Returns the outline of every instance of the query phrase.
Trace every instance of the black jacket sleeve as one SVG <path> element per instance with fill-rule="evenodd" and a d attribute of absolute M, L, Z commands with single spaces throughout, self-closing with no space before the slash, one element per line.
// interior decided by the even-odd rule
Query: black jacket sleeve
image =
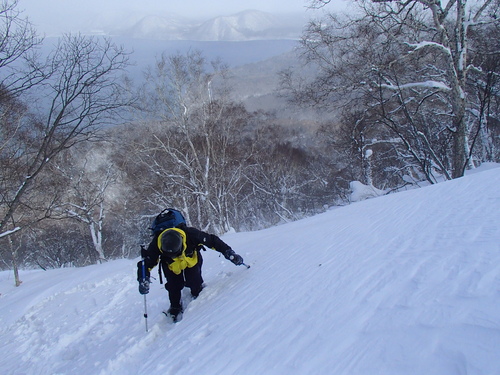
<path fill-rule="evenodd" d="M 150 271 L 158 264 L 160 255 L 160 251 L 157 245 L 158 236 L 155 236 L 147 248 L 143 253 L 146 271 L 146 276 L 150 276 Z M 138 269 L 138 280 L 142 278 L 142 260 L 137 263 Z"/>
<path fill-rule="evenodd" d="M 212 234 L 207 233 L 192 227 L 187 227 L 182 229 L 186 232 L 188 245 L 187 243 L 188 248 L 192 247 L 205 246 L 215 250 L 225 255 L 229 249 L 231 251 L 231 247 L 223 241 L 217 236 Z"/>
<path fill-rule="evenodd" d="M 148 269 L 151 269 L 155 267 L 158 263 L 161 252 L 160 251 L 157 244 L 158 239 L 158 235 L 156 235 L 150 243 L 146 251 L 145 258 L 145 264 Z"/>

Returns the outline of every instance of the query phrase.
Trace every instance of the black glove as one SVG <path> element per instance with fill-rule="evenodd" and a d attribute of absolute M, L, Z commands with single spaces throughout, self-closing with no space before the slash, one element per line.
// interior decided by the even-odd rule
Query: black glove
<path fill-rule="evenodd" d="M 239 255 L 235 253 L 231 248 L 224 253 L 225 258 L 229 260 L 234 264 L 236 265 L 240 265 L 243 264 L 243 258 Z"/>
<path fill-rule="evenodd" d="M 149 293 L 149 289 L 150 281 L 149 277 L 146 278 L 141 280 L 139 280 L 139 293 L 144 295 Z"/>

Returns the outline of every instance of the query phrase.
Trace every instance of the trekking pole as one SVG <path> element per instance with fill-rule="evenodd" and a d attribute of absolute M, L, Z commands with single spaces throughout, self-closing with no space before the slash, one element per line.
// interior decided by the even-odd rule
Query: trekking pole
<path fill-rule="evenodd" d="M 147 317 L 148 319 L 147 308 L 146 296 L 144 293 L 144 314 L 145 322 L 146 332 L 148 332 L 148 324 Z"/>
<path fill-rule="evenodd" d="M 245 266 L 248 270 L 250 267 L 250 266 L 242 262 L 240 265 Z"/>
<path fill-rule="evenodd" d="M 146 294 L 144 294 L 144 314 L 145 322 L 146 332 L 148 332 L 148 324 L 147 317 L 148 319 L 147 309 L 147 305 Z M 142 260 L 142 276 L 144 282 L 145 280 L 145 262 L 143 258 Z"/>

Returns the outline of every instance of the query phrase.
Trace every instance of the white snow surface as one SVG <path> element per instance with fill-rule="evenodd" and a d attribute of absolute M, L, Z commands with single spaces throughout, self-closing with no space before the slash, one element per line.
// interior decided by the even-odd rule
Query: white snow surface
<path fill-rule="evenodd" d="M 0 374 L 240 374 L 367 374 L 423 374 L 427 375 L 500 374 L 500 167 L 491 164 L 489 169 L 436 185 L 362 201 L 303 220 L 256 232 L 228 234 L 222 238 L 251 265 L 250 269 L 235 266 L 211 250 L 203 253 L 206 288 L 195 301 L 185 298 L 186 310 L 182 321 L 173 325 L 161 312 L 168 307 L 167 293 L 156 279 L 147 298 L 149 332 L 145 331 L 144 298 L 137 292 L 136 260 L 119 260 L 78 269 L 26 270 L 21 272 L 22 285 L 16 288 L 10 271 L 0 272 Z"/>

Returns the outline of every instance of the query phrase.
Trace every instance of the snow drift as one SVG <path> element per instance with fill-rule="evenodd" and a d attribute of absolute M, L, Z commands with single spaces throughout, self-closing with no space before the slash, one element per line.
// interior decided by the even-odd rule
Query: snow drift
<path fill-rule="evenodd" d="M 169 323 L 161 311 L 168 307 L 167 293 L 156 280 L 147 296 L 150 332 L 145 333 L 143 297 L 139 295 L 135 278 L 135 260 L 120 260 L 79 269 L 36 270 L 21 272 L 22 286 L 15 289 L 10 272 L 0 272 L 1 374 L 260 374 L 427 374 L 500 374 L 500 188 L 500 168 L 494 168 L 459 179 L 424 188 L 363 201 L 303 220 L 257 232 L 231 234 L 223 237 L 253 268 L 236 267 L 211 250 L 204 253 L 204 275 L 207 286 L 196 301 L 188 301 L 183 320 L 176 324 Z"/>

